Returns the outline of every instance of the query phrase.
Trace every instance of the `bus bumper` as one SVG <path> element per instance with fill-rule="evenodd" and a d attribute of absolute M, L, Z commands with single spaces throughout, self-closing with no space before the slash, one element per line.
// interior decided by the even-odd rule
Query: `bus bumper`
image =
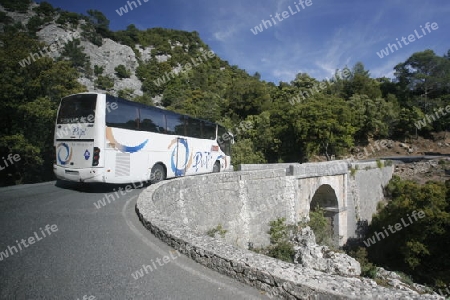
<path fill-rule="evenodd" d="M 104 182 L 103 169 L 101 168 L 74 169 L 69 168 L 65 168 L 54 164 L 53 169 L 55 175 L 57 179 L 69 181 L 74 182 Z"/>

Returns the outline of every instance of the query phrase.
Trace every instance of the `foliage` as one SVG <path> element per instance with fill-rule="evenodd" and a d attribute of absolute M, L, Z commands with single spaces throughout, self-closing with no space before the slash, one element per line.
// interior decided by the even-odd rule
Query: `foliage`
<path fill-rule="evenodd" d="M 33 9 L 37 14 L 49 17 L 53 17 L 56 13 L 56 11 L 54 7 L 49 3 L 45 1 L 39 3 L 39 6 L 38 6 Z"/>
<path fill-rule="evenodd" d="M 98 76 L 103 74 L 104 69 L 105 68 L 97 65 L 94 65 L 94 72 L 95 76 Z"/>
<path fill-rule="evenodd" d="M 0 64 L 2 68 L 0 75 L 0 83 L 2 87 L 0 95 L 0 122 L 8 125 L 0 129 L 1 140 L 0 145 L 1 156 L 6 156 L 10 153 L 20 155 L 20 161 L 4 171 L 7 177 L 0 177 L 0 186 L 15 183 L 30 183 L 53 179 L 52 165 L 54 160 L 53 147 L 53 137 L 55 114 L 60 98 L 69 94 L 86 91 L 77 81 L 78 73 L 73 68 L 70 63 L 65 61 L 55 62 L 50 58 L 46 57 L 37 60 L 25 68 L 19 67 L 18 62 L 29 55 L 35 49 L 42 49 L 43 45 L 24 33 L 2 33 L 0 37 Z"/>
<path fill-rule="evenodd" d="M 251 164 L 266 163 L 263 153 L 259 152 L 260 151 L 255 151 L 255 147 L 253 143 L 250 139 L 244 139 L 238 141 L 232 145 L 233 161 L 233 165 L 236 167 L 241 164 Z"/>
<path fill-rule="evenodd" d="M 46 22 L 44 19 L 37 15 L 32 17 L 28 20 L 27 26 L 26 24 L 27 29 L 31 32 L 36 32 L 40 30 Z"/>
<path fill-rule="evenodd" d="M 119 90 L 118 93 L 118 97 L 123 98 L 129 100 L 133 100 L 133 96 L 134 90 L 129 88 L 125 88 L 127 89 Z M 137 102 L 139 102 L 138 100 Z"/>
<path fill-rule="evenodd" d="M 83 19 L 83 17 L 81 14 L 70 12 L 65 11 L 61 11 L 59 16 L 56 20 L 55 22 L 65 27 L 75 27 L 77 26 L 79 21 Z"/>
<path fill-rule="evenodd" d="M 90 23 L 84 23 L 86 24 L 82 24 L 81 27 L 82 31 L 81 36 L 89 41 L 93 44 L 99 47 L 102 46 L 103 42 L 103 39 L 101 35 L 96 31 L 94 26 Z"/>
<path fill-rule="evenodd" d="M 111 90 L 114 86 L 114 79 L 112 78 L 113 77 L 100 75 L 100 77 L 99 75 L 95 81 L 95 84 L 97 88 L 105 90 Z"/>
<path fill-rule="evenodd" d="M 139 43 L 139 35 L 140 31 L 136 27 L 134 24 L 131 24 L 127 26 L 126 30 L 122 30 L 114 32 L 114 40 L 123 44 L 129 46 L 133 49 L 134 49 L 136 44 Z"/>
<path fill-rule="evenodd" d="M 378 168 L 382 168 L 384 166 L 383 162 L 379 159 L 377 159 L 376 162 Z"/>
<path fill-rule="evenodd" d="M 133 100 L 137 102 L 142 103 L 148 105 L 154 106 L 153 100 L 152 99 L 149 95 L 144 93 L 142 96 L 135 96 Z M 129 94 L 130 96 L 128 97 L 131 97 L 131 94 Z M 127 91 L 127 89 L 123 90 L 126 91 Z M 131 93 L 133 92 L 130 89 Z M 121 92 L 120 90 L 119 93 Z"/>
<path fill-rule="evenodd" d="M 97 10 L 89 10 L 87 11 L 88 15 L 88 18 L 87 18 L 90 24 L 92 24 L 98 34 L 103 37 L 108 38 L 112 37 L 112 33 L 110 32 L 109 27 L 110 22 L 103 13 Z"/>
<path fill-rule="evenodd" d="M 5 24 L 12 24 L 14 20 L 5 13 L 7 12 L 0 11 L 0 23 Z"/>
<path fill-rule="evenodd" d="M 221 224 L 218 224 L 215 228 L 208 230 L 206 234 L 209 236 L 214 238 L 217 235 L 215 234 L 219 234 L 222 238 L 224 238 L 226 233 L 227 233 L 227 230 L 224 229 Z"/>
<path fill-rule="evenodd" d="M 50 3 L 46 2 L 41 2 L 40 5 L 32 9 L 38 14 L 29 19 L 27 24 L 27 28 L 31 34 L 33 34 L 41 29 L 44 25 L 53 21 L 53 18 L 56 12 L 52 5 Z"/>
<path fill-rule="evenodd" d="M 61 59 L 66 59 L 70 61 L 75 68 L 84 68 L 86 64 L 87 60 L 87 55 L 83 52 L 84 48 L 80 45 L 80 41 L 79 39 L 75 39 L 67 42 L 61 54 Z"/>
<path fill-rule="evenodd" d="M 29 5 L 33 2 L 30 0 L 0 0 L 0 5 L 2 5 L 5 9 L 9 11 L 14 11 L 21 12 L 23 13 L 28 11 Z"/>
<path fill-rule="evenodd" d="M 402 271 L 410 275 L 416 280 L 433 285 L 440 280 L 446 282 L 450 282 L 450 260 L 447 249 L 450 245 L 450 191 L 447 184 L 434 182 L 428 182 L 424 185 L 420 185 L 411 181 L 405 181 L 396 176 L 390 182 L 386 189 L 387 194 L 391 197 L 391 201 L 378 214 L 374 216 L 366 236 L 371 237 L 376 232 L 381 232 L 390 225 L 393 226 L 397 223 L 403 223 L 402 219 L 409 225 L 402 228 L 401 233 L 395 233 L 388 237 L 379 241 L 368 249 L 371 261 L 389 268 Z M 425 217 L 416 219 L 411 216 L 414 211 L 418 212 L 423 211 Z"/>
<path fill-rule="evenodd" d="M 291 263 L 293 262 L 293 258 L 295 254 L 292 243 L 288 242 L 290 241 L 283 240 L 278 243 L 274 246 L 273 247 L 269 247 L 267 255 L 271 257 Z"/>
<path fill-rule="evenodd" d="M 360 263 L 361 269 L 361 276 L 367 277 L 370 278 L 375 279 L 377 274 L 377 268 L 374 264 L 369 261 L 368 257 L 368 253 L 366 248 L 358 246 L 356 248 L 346 251 L 348 255 L 349 255 L 354 258 Z"/>
<path fill-rule="evenodd" d="M 115 71 L 117 76 L 122 79 L 125 78 L 129 78 L 131 75 L 131 73 L 129 69 L 128 71 L 124 65 L 119 65 L 114 69 Z"/>
<path fill-rule="evenodd" d="M 309 216 L 310 220 L 307 225 L 312 229 L 315 235 L 317 244 L 327 246 L 331 249 L 335 249 L 336 247 L 334 243 L 332 238 L 333 234 L 329 225 L 329 220 L 325 216 L 325 211 L 320 206 L 310 210 Z"/>
<path fill-rule="evenodd" d="M 295 252 L 292 244 L 289 240 L 289 227 L 285 224 L 286 218 L 279 218 L 275 220 L 269 222 L 270 228 L 269 232 L 271 245 L 262 251 L 267 255 L 287 262 L 293 262 Z"/>
<path fill-rule="evenodd" d="M 288 235 L 288 229 L 285 223 L 286 219 L 286 218 L 283 217 L 269 222 L 270 229 L 268 233 L 270 234 L 270 241 L 272 244 L 276 244 L 282 241 L 283 240 L 287 239 Z"/>

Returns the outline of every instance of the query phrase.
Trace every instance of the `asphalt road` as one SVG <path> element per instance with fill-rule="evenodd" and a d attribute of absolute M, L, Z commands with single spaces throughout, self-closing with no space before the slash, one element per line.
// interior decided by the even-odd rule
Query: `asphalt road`
<path fill-rule="evenodd" d="M 54 181 L 48 183 L 0 188 L 0 299 L 192 299 L 270 299 L 259 291 L 206 268 L 175 252 L 147 231 L 139 221 L 134 208 L 141 189 L 117 192 L 117 186 L 98 186 L 83 188 L 76 185 L 56 185 Z M 153 266 L 153 270 L 147 270 L 143 277 L 135 279 L 132 275 L 144 265 Z M 115 200 L 108 204 L 97 209 L 94 204 L 106 195 Z"/>

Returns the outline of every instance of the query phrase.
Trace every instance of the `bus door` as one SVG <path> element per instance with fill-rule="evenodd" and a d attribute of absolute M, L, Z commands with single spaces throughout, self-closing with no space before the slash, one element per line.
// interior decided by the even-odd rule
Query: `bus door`
<path fill-rule="evenodd" d="M 189 153 L 188 143 L 187 139 L 178 137 L 177 139 L 176 154 L 176 159 L 175 157 L 176 165 L 176 169 L 175 176 L 178 177 L 185 176 L 188 163 Z"/>

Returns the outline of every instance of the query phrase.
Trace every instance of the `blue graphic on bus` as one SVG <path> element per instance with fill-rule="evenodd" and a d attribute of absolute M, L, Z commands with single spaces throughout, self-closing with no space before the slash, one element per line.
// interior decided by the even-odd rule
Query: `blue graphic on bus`
<path fill-rule="evenodd" d="M 85 153 L 84 154 L 85 160 L 88 160 L 90 157 L 90 152 L 86 149 Z"/>

